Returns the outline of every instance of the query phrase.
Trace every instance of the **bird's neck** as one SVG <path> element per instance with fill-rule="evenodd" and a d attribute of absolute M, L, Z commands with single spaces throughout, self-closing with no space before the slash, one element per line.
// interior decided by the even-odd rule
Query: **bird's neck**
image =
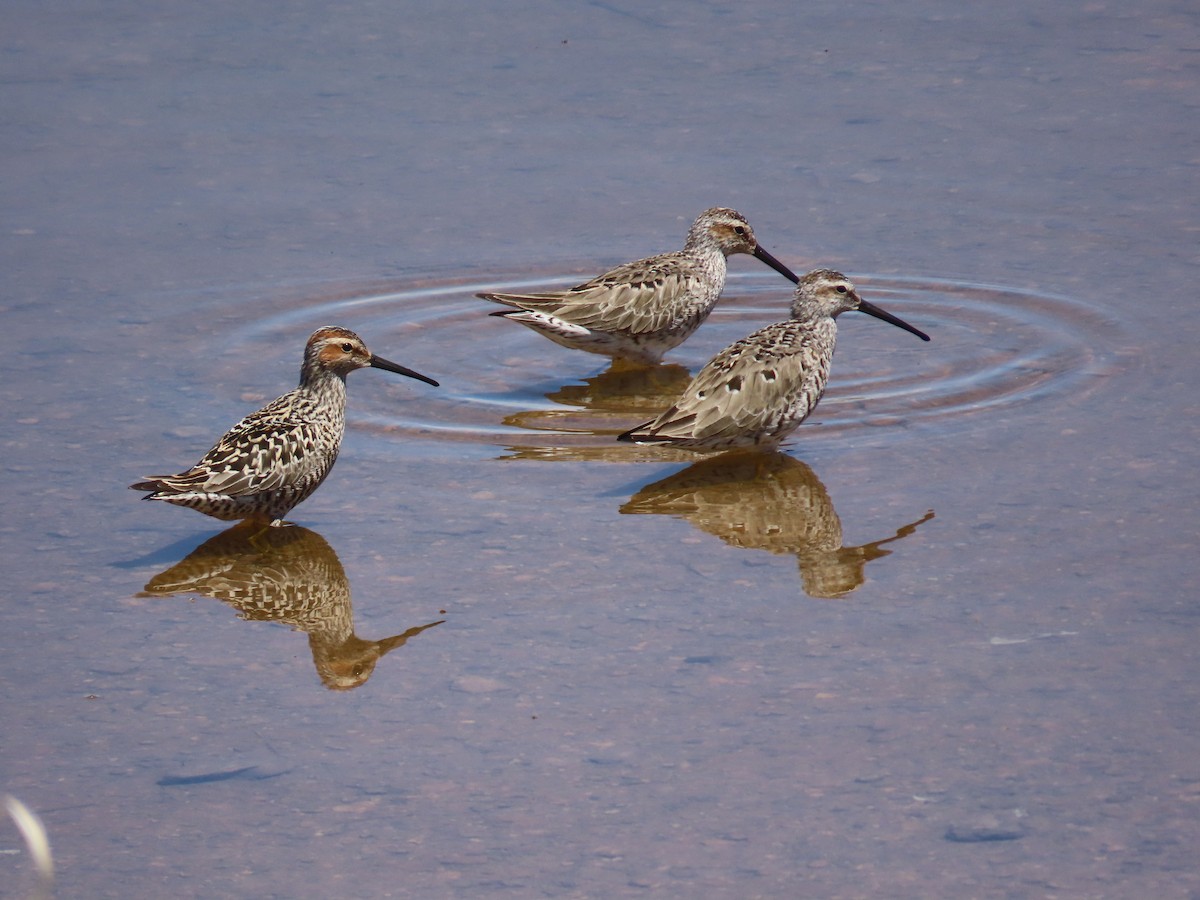
<path fill-rule="evenodd" d="M 346 394 L 346 384 L 344 375 L 321 368 L 302 371 L 299 389 L 325 402 L 331 402 L 344 406 Z"/>
<path fill-rule="evenodd" d="M 684 251 L 691 254 L 702 256 L 714 256 L 724 259 L 727 255 L 719 244 L 706 235 L 690 236 L 685 243 Z"/>

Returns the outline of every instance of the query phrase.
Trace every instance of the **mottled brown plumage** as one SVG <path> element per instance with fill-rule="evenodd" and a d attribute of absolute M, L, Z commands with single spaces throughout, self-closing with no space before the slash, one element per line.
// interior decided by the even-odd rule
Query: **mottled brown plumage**
<path fill-rule="evenodd" d="M 726 280 L 726 257 L 737 252 L 753 255 L 795 283 L 795 274 L 760 246 L 746 218 L 730 208 L 712 208 L 701 214 L 690 228 L 684 249 L 628 263 L 566 291 L 525 294 L 485 292 L 476 296 L 514 308 L 492 314 L 522 323 L 565 347 L 643 363 L 657 363 L 664 353 L 682 343 L 703 323 L 717 302 Z"/>
<path fill-rule="evenodd" d="M 306 345 L 299 386 L 236 423 L 192 468 L 176 475 L 154 476 L 130 486 L 133 490 L 148 491 L 147 500 L 160 500 L 187 507 L 221 520 L 260 519 L 274 524 L 318 488 L 336 461 L 345 427 L 346 374 L 368 366 L 407 375 L 435 386 L 439 383 L 407 368 L 371 354 L 355 332 L 331 325 L 314 331 Z"/>
<path fill-rule="evenodd" d="M 721 450 L 752 447 L 774 448 L 813 412 L 825 389 L 836 341 L 836 316 L 855 309 L 905 329 L 928 341 L 928 336 L 881 309 L 861 299 L 847 277 L 829 269 L 818 269 L 804 275 L 797 285 L 789 320 L 768 326 L 720 351 L 695 377 L 672 407 L 655 419 L 622 434 L 619 440 L 641 443 L 667 443 L 694 450 Z"/>

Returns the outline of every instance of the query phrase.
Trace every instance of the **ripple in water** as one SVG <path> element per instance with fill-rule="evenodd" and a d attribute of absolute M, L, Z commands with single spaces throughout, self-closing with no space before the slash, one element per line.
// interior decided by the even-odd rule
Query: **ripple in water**
<path fill-rule="evenodd" d="M 473 297 L 477 290 L 553 289 L 582 280 L 571 275 L 505 280 L 448 279 L 354 288 L 302 299 L 234 328 L 225 345 L 241 358 L 270 344 L 286 347 L 297 360 L 305 337 L 320 324 L 341 324 L 358 331 L 374 351 L 440 380 L 443 387 L 418 394 L 407 383 L 351 392 L 350 416 L 356 427 L 381 434 L 503 445 L 527 456 L 555 456 L 558 448 L 592 448 L 614 458 L 665 458 L 664 449 L 614 445 L 613 436 L 667 407 L 695 371 L 723 346 L 785 316 L 791 293 L 774 275 L 731 273 L 724 299 L 698 333 L 654 369 L 609 368 L 606 358 L 563 349 L 521 326 L 486 315 L 499 307 Z M 815 415 L 796 434 L 807 442 L 838 437 L 865 427 L 933 424 L 946 428 L 968 416 L 1090 391 L 1116 367 L 1113 346 L 1120 327 L 1104 312 L 1072 298 L 1000 286 L 892 276 L 854 276 L 865 297 L 932 335 L 931 344 L 868 317 L 848 313 L 839 319 L 839 344 L 828 391 Z"/>

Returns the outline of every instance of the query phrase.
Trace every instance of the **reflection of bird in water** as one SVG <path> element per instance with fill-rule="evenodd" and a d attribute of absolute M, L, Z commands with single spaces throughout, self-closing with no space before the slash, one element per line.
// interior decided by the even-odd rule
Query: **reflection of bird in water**
<path fill-rule="evenodd" d="M 846 311 L 859 311 L 900 327 L 928 341 L 928 335 L 859 297 L 850 279 L 835 270 L 817 269 L 802 276 L 796 288 L 789 319 L 763 328 L 721 350 L 696 376 L 669 408 L 655 419 L 619 435 L 619 440 L 637 443 L 665 443 L 696 450 L 721 450 L 752 447 L 775 448 L 812 413 L 825 390 L 837 335 L 836 317 Z"/>
<path fill-rule="evenodd" d="M 720 207 L 707 209 L 691 225 L 684 249 L 624 264 L 585 283 L 563 291 L 528 294 L 485 292 L 476 296 L 513 308 L 492 314 L 517 321 L 566 347 L 647 364 L 657 363 L 664 353 L 682 343 L 702 324 L 716 304 L 725 285 L 727 270 L 726 257 L 738 253 L 751 254 L 795 283 L 796 275 L 759 245 L 747 220 L 735 210 Z"/>
<path fill-rule="evenodd" d="M 855 591 L 865 580 L 865 564 L 891 553 L 882 546 L 912 534 L 916 527 L 935 516 L 932 511 L 885 539 L 856 547 L 844 547 L 841 523 L 826 490 L 808 465 L 784 453 L 733 453 L 702 460 L 673 475 L 640 489 L 619 511 L 628 514 L 664 514 L 683 518 L 704 532 L 715 535 L 732 546 L 797 556 L 804 591 L 811 597 L 833 599 Z"/>
<path fill-rule="evenodd" d="M 341 327 L 325 326 L 312 334 L 307 343 L 298 387 L 236 423 L 203 458 L 190 469 L 177 475 L 155 476 L 129 486 L 135 490 L 151 492 L 143 499 L 160 500 L 187 507 L 222 520 L 254 519 L 274 524 L 319 487 L 336 461 L 345 427 L 346 376 L 357 368 L 374 367 L 408 376 L 435 386 L 439 383 L 410 369 L 373 355 L 357 335 Z"/>
<path fill-rule="evenodd" d="M 652 367 L 634 366 L 616 360 L 606 371 L 583 380 L 582 384 L 572 383 L 546 395 L 547 399 L 559 404 L 578 408 L 601 414 L 629 414 L 642 411 L 651 411 L 660 407 L 664 397 L 669 400 L 689 381 L 690 375 L 686 367 L 678 364 L 662 364 Z"/>
<path fill-rule="evenodd" d="M 354 635 L 350 585 L 337 555 L 323 537 L 301 526 L 269 529 L 243 522 L 207 540 L 180 562 L 151 579 L 140 596 L 165 597 L 189 592 L 218 599 L 236 608 L 241 619 L 278 622 L 308 634 L 313 660 L 323 683 L 331 689 L 352 689 L 366 682 L 380 658 L 414 636 L 444 620 L 412 628 L 398 635 L 374 641 Z"/>
<path fill-rule="evenodd" d="M 528 410 L 510 414 L 503 420 L 505 425 L 541 433 L 548 443 L 509 446 L 504 459 L 530 459 L 563 461 L 634 460 L 629 447 L 616 444 L 611 438 L 625 426 L 631 416 L 646 416 L 670 402 L 690 380 L 686 366 L 668 363 L 647 367 L 616 359 L 607 370 L 577 383 L 566 384 L 544 396 L 558 407 Z M 646 448 L 644 459 L 663 462 L 662 448 Z M 682 451 L 679 459 L 690 462 L 696 457 L 692 452 Z"/>
<path fill-rule="evenodd" d="M 505 416 L 503 424 L 528 430 L 591 435 L 615 435 L 630 416 L 651 414 L 673 399 L 688 382 L 690 375 L 685 366 L 674 364 L 664 364 L 656 366 L 637 366 L 618 360 L 602 373 L 584 379 L 582 383 L 569 383 L 545 395 L 556 407 L 521 411 Z"/>

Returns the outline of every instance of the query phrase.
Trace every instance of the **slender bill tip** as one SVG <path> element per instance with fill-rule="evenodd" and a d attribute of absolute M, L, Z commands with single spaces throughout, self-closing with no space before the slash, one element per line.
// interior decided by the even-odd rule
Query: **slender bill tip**
<path fill-rule="evenodd" d="M 931 340 L 928 335 L 899 318 L 864 300 L 861 300 L 858 310 L 909 332 L 927 342 Z"/>
<path fill-rule="evenodd" d="M 439 386 L 439 382 L 406 367 L 377 356 L 371 356 L 370 366 L 403 375 L 426 383 L 433 386 Z"/>
<path fill-rule="evenodd" d="M 759 245 L 756 245 L 753 254 L 756 258 L 763 262 L 787 278 L 794 283 L 799 283 L 799 277 L 786 266 L 771 254 Z"/>

